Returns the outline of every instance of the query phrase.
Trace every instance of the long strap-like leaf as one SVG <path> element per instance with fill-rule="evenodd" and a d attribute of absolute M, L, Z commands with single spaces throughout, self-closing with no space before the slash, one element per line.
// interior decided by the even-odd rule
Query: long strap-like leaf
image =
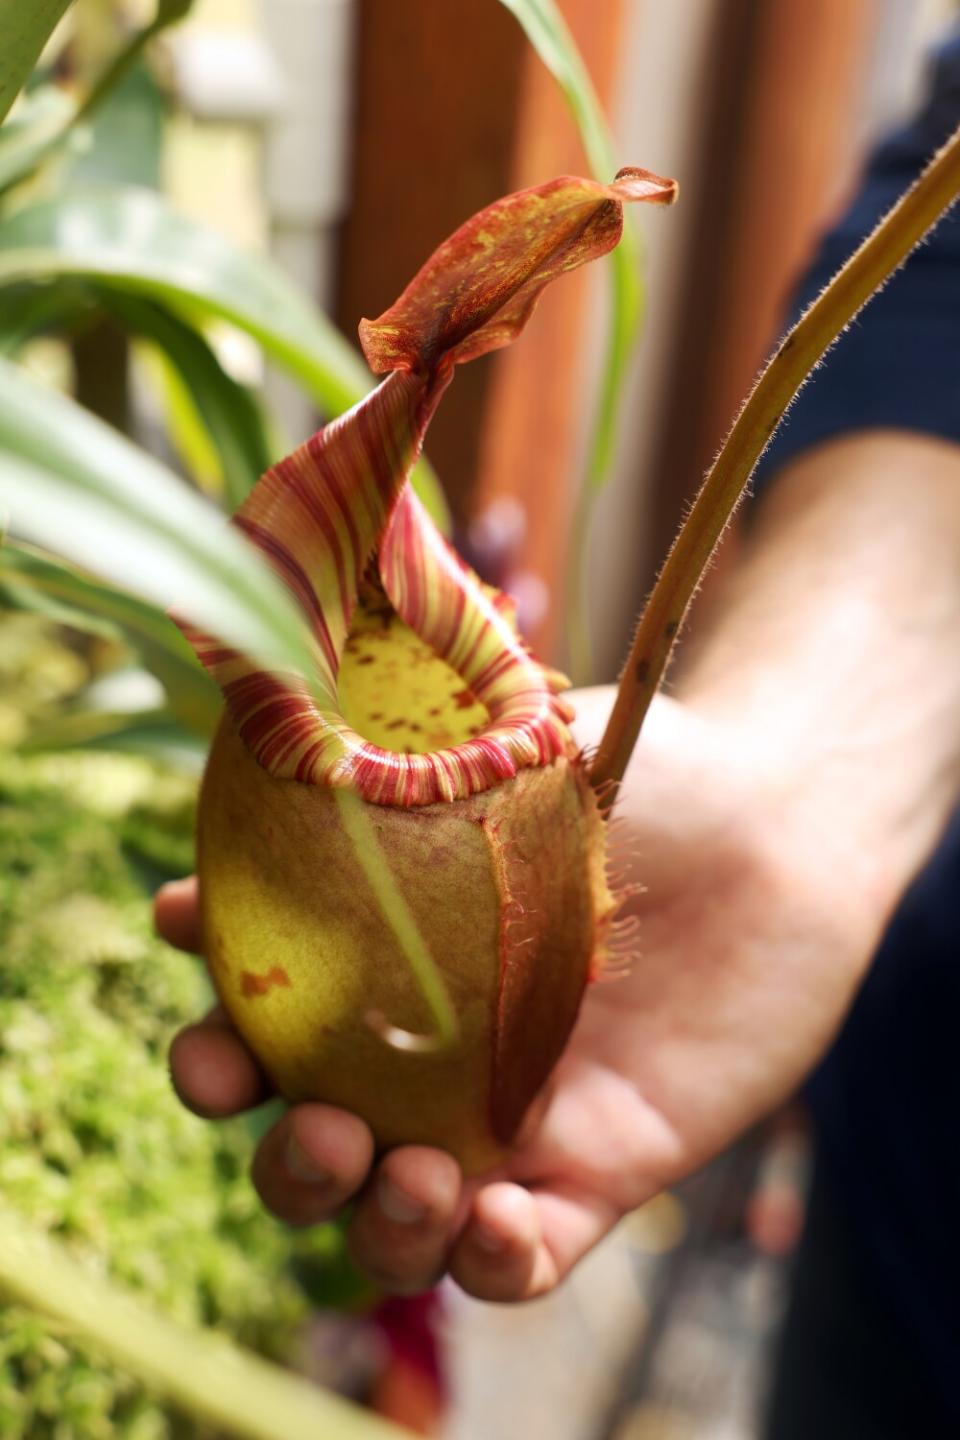
<path fill-rule="evenodd" d="M 0 288 L 24 282 L 83 277 L 120 292 L 145 296 L 198 324 L 212 316 L 224 318 L 250 334 L 268 354 L 301 381 L 325 415 L 335 416 L 354 404 L 370 389 L 370 376 L 356 350 L 276 266 L 262 256 L 244 253 L 221 236 L 178 213 L 154 192 L 129 187 L 44 201 L 24 208 L 0 223 Z M 422 459 L 417 467 L 416 486 L 434 518 L 443 526 L 448 514 L 436 477 Z"/>
<path fill-rule="evenodd" d="M 172 1403 L 226 1433 L 247 1440 L 397 1440 L 407 1433 L 239 1348 L 218 1335 L 179 1325 L 157 1314 L 127 1292 L 78 1263 L 63 1245 L 34 1230 L 14 1212 L 0 1209 L 0 1294 L 53 1318 L 72 1335 L 93 1344 Z"/>
<path fill-rule="evenodd" d="M 70 0 L 0 0 L 0 122 L 4 118 L 30 74 L 47 40 L 69 6 Z"/>
<path fill-rule="evenodd" d="M 15 608 L 43 614 L 56 622 L 123 640 L 137 651 L 145 667 L 162 683 L 167 692 L 169 710 L 198 737 L 212 735 L 223 707 L 215 687 L 197 662 L 183 638 L 162 609 L 29 546 L 8 543 L 0 546 L 0 599 Z"/>
<path fill-rule="evenodd" d="M 153 604 L 165 605 L 172 596 L 181 596 L 192 614 L 272 667 L 311 677 L 314 671 L 314 653 L 308 632 L 286 593 L 259 556 L 218 514 L 175 475 L 66 397 L 55 394 L 6 362 L 0 362 L 0 517 L 13 533 L 37 542 Z"/>
<path fill-rule="evenodd" d="M 644 306 L 641 247 L 635 230 L 627 224 L 621 243 L 609 258 L 610 296 L 604 360 L 571 536 L 571 552 L 567 569 L 566 621 L 572 672 L 577 684 L 590 680 L 592 664 L 585 590 L 587 546 L 595 500 L 608 481 L 613 464 L 626 371 L 641 326 Z M 500 0 L 518 21 L 543 64 L 553 75 L 575 120 L 594 179 L 604 181 L 618 169 L 617 150 L 593 83 L 556 0 Z"/>

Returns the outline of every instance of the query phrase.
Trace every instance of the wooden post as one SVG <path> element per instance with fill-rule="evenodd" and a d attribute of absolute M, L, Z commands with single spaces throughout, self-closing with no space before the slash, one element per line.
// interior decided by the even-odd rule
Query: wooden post
<path fill-rule="evenodd" d="M 511 15 L 492 0 L 361 0 L 351 209 L 342 234 L 337 317 L 346 334 L 354 337 L 361 316 L 375 317 L 392 303 L 436 245 L 468 216 L 510 189 L 517 110 L 526 41 Z M 443 481 L 458 527 L 468 524 L 476 473 L 479 436 L 488 416 L 489 362 L 482 361 L 462 368 L 431 425 L 427 450 Z"/>
<path fill-rule="evenodd" d="M 750 0 L 737 51 L 724 56 L 725 74 L 717 79 L 714 113 L 706 125 L 705 171 L 716 179 L 702 190 L 698 251 L 691 258 L 686 304 L 677 322 L 679 340 L 655 473 L 663 477 L 651 517 L 652 555 L 663 557 L 692 498 L 784 320 L 789 294 L 821 232 L 853 183 L 856 161 L 857 120 L 871 25 L 875 19 L 875 0 L 853 0 L 838 6 L 831 0 Z M 704 588 L 701 605 L 735 554 L 735 536 L 728 536 Z M 649 573 L 637 577 L 636 601 L 638 608 L 654 576 Z"/>
<path fill-rule="evenodd" d="M 375 315 L 389 305 L 440 239 L 475 211 L 504 193 L 566 173 L 585 173 L 586 161 L 560 93 L 514 20 L 495 0 L 362 0 L 352 210 L 342 238 L 338 318 L 349 335 L 362 315 Z M 443 480 L 460 533 L 497 498 L 511 495 L 527 518 L 526 533 L 510 563 L 512 573 L 542 586 L 550 605 L 529 636 L 542 653 L 549 652 L 562 609 L 563 577 L 577 448 L 585 411 L 579 387 L 585 323 L 585 277 L 574 276 L 555 287 L 516 347 L 462 368 L 431 425 L 427 449 Z M 603 99 L 613 88 L 623 0 L 561 0 L 561 5 Z"/>

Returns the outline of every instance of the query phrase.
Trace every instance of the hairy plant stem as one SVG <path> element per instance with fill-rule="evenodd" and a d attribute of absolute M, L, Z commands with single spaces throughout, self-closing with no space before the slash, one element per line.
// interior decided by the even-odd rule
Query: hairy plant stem
<path fill-rule="evenodd" d="M 863 306 L 874 295 L 960 195 L 960 132 L 958 128 L 918 179 L 885 216 L 788 333 L 761 374 L 724 443 L 671 550 L 643 612 L 619 684 L 615 704 L 591 771 L 591 781 L 609 801 L 622 779 L 651 701 L 658 690 L 677 636 L 710 559 L 743 494 L 756 465 L 792 401 L 824 354 Z"/>
<path fill-rule="evenodd" d="M 401 1440 L 407 1433 L 232 1344 L 221 1335 L 178 1324 L 158 1314 L 115 1283 L 76 1261 L 63 1244 L 38 1231 L 13 1211 L 0 1208 L 0 1295 L 53 1318 L 70 1334 L 92 1344 L 185 1413 L 209 1423 L 217 1432 L 252 1440 L 322 1440 Z"/>

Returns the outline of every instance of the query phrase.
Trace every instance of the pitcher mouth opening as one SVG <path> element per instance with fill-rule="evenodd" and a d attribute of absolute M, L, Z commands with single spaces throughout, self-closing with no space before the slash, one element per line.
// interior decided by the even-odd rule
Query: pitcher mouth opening
<path fill-rule="evenodd" d="M 420 443 L 424 382 L 397 371 L 351 412 L 268 472 L 234 521 L 265 550 L 313 625 L 316 669 L 313 677 L 272 674 L 183 625 L 199 657 L 218 681 L 242 739 L 262 767 L 277 778 L 352 790 L 369 803 L 409 807 L 467 798 L 512 778 L 521 768 L 544 765 L 576 751 L 567 725 L 572 713 L 559 697 L 567 679 L 534 659 L 516 630 L 512 601 L 480 580 L 443 538 L 403 476 Z M 381 455 L 405 446 L 403 465 L 386 465 Z M 352 479 L 356 445 L 363 445 L 360 485 Z"/>
<path fill-rule="evenodd" d="M 384 751 L 407 755 L 420 755 L 453 748 L 481 736 L 493 724 L 490 711 L 464 678 L 398 615 L 375 575 L 368 575 L 360 594 L 341 657 L 337 681 L 337 695 L 344 722 L 364 741 Z"/>
<path fill-rule="evenodd" d="M 366 798 L 386 803 L 418 804 L 467 797 L 512 777 L 520 767 L 545 764 L 571 748 L 566 727 L 567 711 L 557 697 L 563 680 L 533 661 L 515 629 L 508 599 L 486 586 L 450 551 L 463 613 L 476 613 L 475 637 L 444 655 L 442 639 L 425 610 L 415 615 L 408 592 L 397 581 L 394 546 L 398 529 L 391 523 L 381 547 L 380 561 L 388 578 L 384 582 L 379 566 L 370 567 L 361 589 L 340 659 L 336 686 L 342 721 L 339 738 L 356 753 L 356 786 Z M 410 571 L 405 551 L 403 574 L 409 579 Z"/>
<path fill-rule="evenodd" d="M 298 695 L 295 715 L 279 694 L 240 722 L 240 734 L 266 769 L 286 778 L 352 789 L 371 804 L 411 807 L 468 798 L 514 777 L 521 768 L 542 766 L 576 751 L 566 725 L 571 713 L 558 694 L 562 679 L 533 662 L 511 629 L 509 650 L 498 644 L 495 657 L 473 675 L 456 669 L 394 609 L 384 591 L 366 587 L 344 643 L 337 676 L 337 711 L 321 711 L 304 691 Z M 280 722 L 272 738 L 265 732 L 271 716 Z M 313 739 L 305 747 L 301 741 L 307 727 Z"/>

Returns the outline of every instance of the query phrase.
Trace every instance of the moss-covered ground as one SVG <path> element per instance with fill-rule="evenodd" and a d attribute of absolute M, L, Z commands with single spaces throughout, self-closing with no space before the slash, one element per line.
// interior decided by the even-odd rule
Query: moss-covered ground
<path fill-rule="evenodd" d="M 268 1356 L 290 1361 L 308 1304 L 293 1263 L 316 1272 L 339 1242 L 329 1230 L 294 1237 L 262 1212 L 246 1174 L 253 1141 L 248 1121 L 207 1124 L 182 1110 L 171 1090 L 165 1056 L 172 1032 L 210 1003 L 201 962 L 169 949 L 151 931 L 149 895 L 158 881 L 191 868 L 195 780 L 144 757 L 92 752 L 28 755 L 0 747 L 0 1198 L 175 1316 L 216 1327 Z M 0 1436 L 32 1440 L 181 1440 L 201 1434 L 188 1419 L 169 1413 L 138 1385 L 33 1315 L 0 1299 Z M 28 616 L 0 620 L 0 688 L 8 729 L 44 710 L 78 678 L 70 648 Z"/>

